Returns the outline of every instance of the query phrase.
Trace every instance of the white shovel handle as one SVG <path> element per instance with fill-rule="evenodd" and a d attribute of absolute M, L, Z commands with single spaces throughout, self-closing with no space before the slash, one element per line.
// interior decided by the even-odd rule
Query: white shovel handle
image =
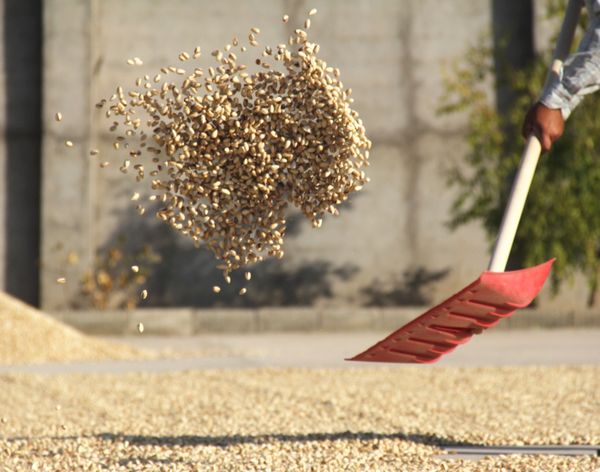
<path fill-rule="evenodd" d="M 503 272 L 505 269 L 528 193 L 541 152 L 541 144 L 537 137 L 531 135 L 528 139 L 523 153 L 521 158 L 521 162 L 514 181 L 505 211 L 489 265 L 488 270 L 494 272 Z"/>
<path fill-rule="evenodd" d="M 515 177 L 489 265 L 488 270 L 494 272 L 501 272 L 505 270 L 529 190 L 541 152 L 541 145 L 537 137 L 531 135 L 528 139 Z M 568 55 L 582 6 L 582 0 L 569 0 L 562 26 L 554 53 L 554 57 L 545 86 L 559 79 L 563 61 Z"/>

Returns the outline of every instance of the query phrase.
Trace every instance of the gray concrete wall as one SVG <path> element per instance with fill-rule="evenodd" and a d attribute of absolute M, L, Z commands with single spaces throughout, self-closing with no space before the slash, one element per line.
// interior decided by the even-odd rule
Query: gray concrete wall
<path fill-rule="evenodd" d="M 94 169 L 88 155 L 92 125 L 92 81 L 94 25 L 95 17 L 95 2 L 79 0 L 57 0 L 47 3 L 44 12 L 44 107 L 42 210 L 42 245 L 43 269 L 40 274 L 42 307 L 65 305 L 78 297 L 78 283 L 86 267 L 90 267 L 94 261 L 92 255 L 95 251 L 92 222 L 94 218 L 92 200 L 94 196 Z M 69 253 L 76 254 L 79 262 L 76 266 L 70 266 L 67 262 Z M 57 287 L 56 278 L 65 275 L 69 283 Z M 53 119 L 56 112 L 61 112 L 65 118 L 59 124 Z M 64 142 L 68 139 L 76 143 L 72 149 L 65 148 Z"/>
<path fill-rule="evenodd" d="M 461 0 L 442 2 L 430 0 L 338 0 L 318 1 L 268 0 L 238 1 L 181 0 L 159 1 L 137 0 L 55 0 L 46 3 L 45 30 L 43 237 L 42 306 L 53 310 L 80 305 L 78 282 L 98 251 L 102 253 L 125 237 L 128 251 L 149 243 L 164 257 L 148 282 L 150 294 L 145 306 L 216 306 L 315 305 L 319 307 L 383 303 L 397 305 L 427 304 L 459 290 L 486 267 L 488 243 L 478 225 L 469 225 L 452 232 L 446 228 L 453 192 L 446 187 L 444 169 L 464 156 L 463 121 L 458 117 L 440 116 L 436 111 L 443 88 L 441 72 L 492 26 L 492 2 Z M 112 150 L 106 122 L 92 107 L 97 99 L 109 96 L 117 84 L 132 84 L 137 76 L 154 73 L 163 65 L 176 63 L 178 53 L 200 44 L 205 52 L 224 46 L 235 35 L 244 38 L 251 25 L 261 27 L 263 44 L 283 43 L 293 25 L 314 5 L 320 10 L 311 29 L 312 40 L 321 44 L 321 56 L 341 69 L 343 82 L 354 89 L 355 104 L 374 143 L 369 171 L 372 182 L 343 208 L 338 218 L 327 218 L 321 230 L 314 230 L 296 214 L 290 214 L 291 227 L 284 260 L 257 264 L 247 297 L 236 296 L 241 280 L 215 297 L 210 287 L 223 281 L 210 254 L 197 249 L 148 214 L 139 218 L 129 197 L 137 185 L 118 171 L 120 159 Z M 90 147 L 98 147 L 114 164 L 103 171 L 85 154 Z M 144 66 L 132 69 L 124 62 L 135 55 L 144 59 Z M 61 110 L 66 118 L 60 126 L 52 121 L 53 110 Z M 565 295 L 560 303 L 581 306 L 579 298 Z M 78 254 L 79 263 L 71 265 L 66 262 L 69 252 Z M 55 278 L 65 274 L 69 281 L 66 286 L 56 286 Z M 280 23 L 282 13 L 292 15 L 291 26 Z M 77 142 L 74 149 L 67 150 L 62 143 L 67 138 Z"/>

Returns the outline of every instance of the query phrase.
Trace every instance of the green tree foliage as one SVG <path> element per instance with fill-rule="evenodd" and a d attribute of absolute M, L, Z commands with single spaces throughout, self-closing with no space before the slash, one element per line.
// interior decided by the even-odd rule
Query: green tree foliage
<path fill-rule="evenodd" d="M 514 70 L 508 66 L 494 67 L 494 53 L 498 58 L 502 54 L 485 45 L 485 41 L 468 51 L 465 60 L 453 70 L 446 82 L 446 93 L 441 111 L 445 113 L 467 113 L 467 137 L 469 148 L 465 163 L 450 168 L 448 182 L 457 188 L 458 195 L 452 206 L 451 226 L 456 227 L 471 221 L 481 221 L 492 243 L 496 236 L 512 182 L 524 145 L 520 130 L 527 109 L 538 97 L 543 85 L 551 55 L 552 44 L 524 70 Z M 552 274 L 552 287 L 556 291 L 564 281 L 580 270 L 586 276 L 590 289 L 589 305 L 593 305 L 599 280 L 600 258 L 600 92 L 586 97 L 567 122 L 565 134 L 554 146 L 551 152 L 541 157 L 515 241 L 509 265 L 515 267 L 536 265 L 552 257 L 557 258 Z M 490 94 L 491 85 L 511 88 L 513 99 L 504 114 L 499 113 Z M 554 0 L 548 4 L 548 13 L 557 17 L 562 14 L 564 2 Z"/>

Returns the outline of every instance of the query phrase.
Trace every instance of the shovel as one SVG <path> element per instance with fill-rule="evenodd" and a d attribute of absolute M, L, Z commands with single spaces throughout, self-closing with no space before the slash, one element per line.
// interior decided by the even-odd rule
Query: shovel
<path fill-rule="evenodd" d="M 500 320 L 512 316 L 517 309 L 528 306 L 538 294 L 549 275 L 554 258 L 538 266 L 515 271 L 504 272 L 531 183 L 541 152 L 541 143 L 532 133 L 528 138 L 512 188 L 488 268 L 479 278 L 457 293 L 391 334 L 365 351 L 347 360 L 360 361 L 403 363 L 431 363 L 437 361 L 441 356 L 454 350 L 458 345 L 466 343 L 472 336 L 498 324 Z M 559 79 L 563 62 L 569 52 L 582 5 L 581 0 L 569 0 L 565 16 L 555 50 L 552 64 L 545 86 Z"/>

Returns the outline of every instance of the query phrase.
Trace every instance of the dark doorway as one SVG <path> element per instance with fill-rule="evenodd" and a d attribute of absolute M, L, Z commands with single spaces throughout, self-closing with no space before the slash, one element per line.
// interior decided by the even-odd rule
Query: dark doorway
<path fill-rule="evenodd" d="M 534 27 L 533 6 L 531 0 L 492 0 L 492 26 L 495 56 L 496 77 L 502 76 L 502 68 L 507 65 L 515 69 L 520 69 L 530 64 L 534 57 Z M 501 113 L 506 110 L 514 97 L 510 89 L 500 83 L 496 91 L 498 108 Z"/>
<path fill-rule="evenodd" d="M 4 130 L 6 169 L 6 181 L 2 183 L 5 196 L 6 218 L 2 227 L 6 244 L 6 257 L 2 269 L 5 273 L 5 291 L 31 304 L 37 305 L 39 299 L 40 193 L 41 141 L 41 90 L 42 44 L 42 0 L 4 0 L 2 4 L 4 63 L 4 88 L 1 99 L 4 103 Z"/>

